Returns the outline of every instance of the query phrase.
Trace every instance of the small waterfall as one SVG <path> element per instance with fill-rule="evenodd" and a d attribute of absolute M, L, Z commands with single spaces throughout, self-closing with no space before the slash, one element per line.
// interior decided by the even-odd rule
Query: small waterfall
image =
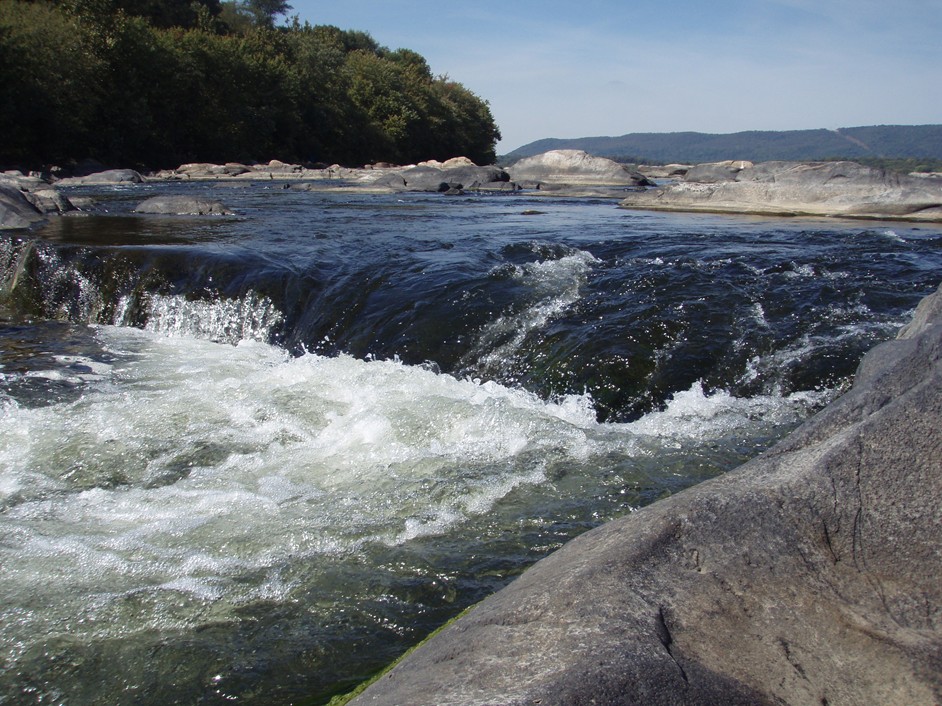
<path fill-rule="evenodd" d="M 168 278 L 149 262 L 142 265 L 105 250 L 94 251 L 83 248 L 60 248 L 37 239 L 0 239 L 0 302 L 10 318 L 41 319 L 78 323 L 132 326 L 169 336 L 185 336 L 234 344 L 244 340 L 269 342 L 285 322 L 282 313 L 271 299 L 250 289 L 240 296 L 224 296 L 196 280 L 182 293 L 168 293 L 172 286 Z"/>

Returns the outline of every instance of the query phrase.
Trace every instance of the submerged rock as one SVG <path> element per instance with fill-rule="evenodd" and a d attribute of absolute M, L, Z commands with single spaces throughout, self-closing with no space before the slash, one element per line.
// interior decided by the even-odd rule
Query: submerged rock
<path fill-rule="evenodd" d="M 725 162 L 696 166 L 687 171 L 683 181 L 644 191 L 629 193 L 621 203 L 623 207 L 640 209 L 781 215 L 833 216 L 863 218 L 887 218 L 920 221 L 942 221 L 942 183 L 888 172 L 851 162 L 822 162 L 816 163 L 770 162 L 754 164 L 747 162 Z"/>
<path fill-rule="evenodd" d="M 193 196 L 183 195 L 164 195 L 150 198 L 142 202 L 134 209 L 135 213 L 166 215 L 233 215 L 231 211 L 220 201 Z"/>
<path fill-rule="evenodd" d="M 895 340 L 876 347 L 861 362 L 853 388 L 766 453 L 738 469 L 581 535 L 420 647 L 356 699 L 355 704 L 754 704 L 940 703 L 942 691 L 942 433 L 942 288 L 921 303 L 912 321 Z"/>
<path fill-rule="evenodd" d="M 633 186 L 654 185 L 649 179 L 640 173 L 612 160 L 593 156 L 579 150 L 553 150 L 548 152 L 519 160 L 508 169 L 511 179 L 517 182 L 524 182 L 577 185 L 582 186 Z"/>

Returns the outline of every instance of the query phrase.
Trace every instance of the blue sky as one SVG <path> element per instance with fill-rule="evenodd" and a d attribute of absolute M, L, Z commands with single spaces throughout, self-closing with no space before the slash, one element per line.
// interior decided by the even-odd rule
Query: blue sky
<path fill-rule="evenodd" d="M 539 138 L 614 135 L 636 132 L 775 130 L 848 127 L 857 125 L 942 123 L 942 0 L 751 0 L 674 0 L 527 0 L 446 2 L 422 0 L 288 0 L 302 21 L 367 31 L 384 47 L 413 49 L 425 57 L 436 75 L 446 74 L 488 101 L 503 136 L 497 152 L 504 153 Z"/>

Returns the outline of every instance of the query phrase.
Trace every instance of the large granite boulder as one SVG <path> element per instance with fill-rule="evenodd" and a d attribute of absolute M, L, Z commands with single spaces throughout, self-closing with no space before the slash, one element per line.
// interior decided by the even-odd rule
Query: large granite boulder
<path fill-rule="evenodd" d="M 640 192 L 628 193 L 621 203 L 622 207 L 659 210 L 780 215 L 833 216 L 863 218 L 888 218 L 919 221 L 942 221 L 942 182 L 911 177 L 844 161 L 811 163 L 771 162 L 753 164 L 746 162 L 727 162 L 696 166 L 687 171 L 683 181 Z"/>
<path fill-rule="evenodd" d="M 85 176 L 64 178 L 57 182 L 57 186 L 63 186 L 68 187 L 75 186 L 98 185 L 123 185 L 140 183 L 144 181 L 143 177 L 137 171 L 129 169 L 113 169 L 95 173 Z"/>
<path fill-rule="evenodd" d="M 505 183 L 509 181 L 509 176 L 507 172 L 495 166 L 478 167 L 472 164 L 457 164 L 452 166 L 442 167 L 420 165 L 396 171 L 397 175 L 401 176 L 405 183 L 405 190 L 412 191 L 421 191 L 446 192 L 450 189 L 475 189 L 496 183 Z"/>
<path fill-rule="evenodd" d="M 730 472 L 576 538 L 416 650 L 353 702 L 357 704 L 601 704 L 937 704 L 942 702 L 942 344 L 942 289 L 922 302 L 913 319 L 896 340 L 878 346 L 862 361 L 853 388 L 764 455 Z"/>
<path fill-rule="evenodd" d="M 516 182 L 542 184 L 561 184 L 585 186 L 633 186 L 654 185 L 644 175 L 612 160 L 590 155 L 581 150 L 554 150 L 520 160 L 507 169 L 511 179 Z"/>
<path fill-rule="evenodd" d="M 147 199 L 133 209 L 135 213 L 162 215 L 233 215 L 231 211 L 220 201 L 197 196 L 185 195 L 159 195 Z"/>
<path fill-rule="evenodd" d="M 225 164 L 203 163 L 188 163 L 180 165 L 174 172 L 176 176 L 184 178 L 197 180 L 202 179 L 208 180 L 223 177 L 232 177 L 248 173 L 252 170 L 247 166 L 240 163 L 230 162 Z"/>

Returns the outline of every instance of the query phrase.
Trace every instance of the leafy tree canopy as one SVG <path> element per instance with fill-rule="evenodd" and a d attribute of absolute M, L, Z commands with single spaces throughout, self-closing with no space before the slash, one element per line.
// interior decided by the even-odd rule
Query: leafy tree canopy
<path fill-rule="evenodd" d="M 435 77 L 424 58 L 412 50 L 383 48 L 366 32 L 303 24 L 295 17 L 288 26 L 276 27 L 273 21 L 291 8 L 284 0 L 107 0 L 0 0 L 0 153 L 1 165 L 28 167 L 92 158 L 108 164 L 165 167 L 189 161 L 268 160 L 339 162 L 349 164 L 383 161 L 402 163 L 464 155 L 481 164 L 493 162 L 500 134 L 486 101 L 446 77 Z"/>

